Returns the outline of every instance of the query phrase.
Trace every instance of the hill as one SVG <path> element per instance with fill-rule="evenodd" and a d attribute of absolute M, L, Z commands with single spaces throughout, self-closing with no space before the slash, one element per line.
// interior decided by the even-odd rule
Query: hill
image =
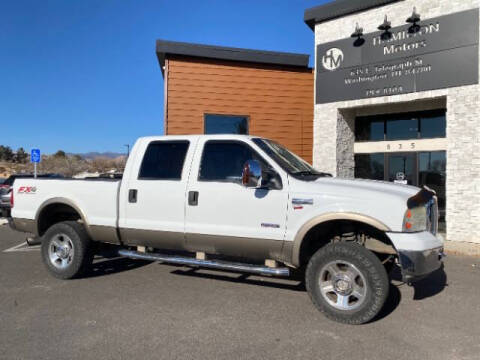
<path fill-rule="evenodd" d="M 68 155 L 72 156 L 77 155 L 87 160 L 92 160 L 98 158 L 104 158 L 115 159 L 123 157 L 127 157 L 125 153 L 107 152 L 90 152 L 86 153 L 76 153 L 78 154 L 69 153 Z"/>

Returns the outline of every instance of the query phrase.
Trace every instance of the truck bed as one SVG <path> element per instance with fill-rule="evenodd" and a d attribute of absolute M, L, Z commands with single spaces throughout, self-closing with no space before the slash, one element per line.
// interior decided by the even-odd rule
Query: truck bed
<path fill-rule="evenodd" d="M 62 199 L 73 206 L 82 210 L 82 215 L 87 222 L 91 225 L 106 226 L 116 227 L 118 212 L 118 194 L 121 182 L 121 179 L 107 179 L 103 178 L 95 179 L 31 179 L 19 179 L 15 181 L 14 206 L 12 210 L 12 217 L 16 218 L 32 220 L 36 218 L 37 213 L 50 203 Z"/>

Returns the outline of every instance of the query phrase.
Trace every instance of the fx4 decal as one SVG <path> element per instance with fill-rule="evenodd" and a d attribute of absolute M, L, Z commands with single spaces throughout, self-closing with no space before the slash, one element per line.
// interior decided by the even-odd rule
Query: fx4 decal
<path fill-rule="evenodd" d="M 36 187 L 24 186 L 20 186 L 17 192 L 19 194 L 35 194 L 37 190 L 37 188 Z"/>

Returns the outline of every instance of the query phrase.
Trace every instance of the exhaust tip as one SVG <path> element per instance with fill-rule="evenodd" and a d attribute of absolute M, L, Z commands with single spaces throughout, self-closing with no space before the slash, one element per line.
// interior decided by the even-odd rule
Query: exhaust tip
<path fill-rule="evenodd" d="M 28 246 L 33 246 L 42 244 L 41 243 L 41 239 L 38 237 L 26 237 L 26 242 Z"/>

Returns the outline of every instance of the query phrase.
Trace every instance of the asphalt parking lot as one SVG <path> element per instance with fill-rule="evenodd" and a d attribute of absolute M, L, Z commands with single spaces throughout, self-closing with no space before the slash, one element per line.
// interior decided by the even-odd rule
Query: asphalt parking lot
<path fill-rule="evenodd" d="M 307 359 L 480 359 L 480 259 L 451 256 L 446 259 L 445 272 L 439 271 L 428 281 L 423 281 L 413 288 L 394 281 L 387 307 L 376 321 L 362 326 L 341 325 L 327 320 L 312 305 L 301 283 L 294 280 L 282 280 L 173 266 L 115 258 L 107 259 L 99 258 L 86 278 L 67 281 L 56 280 L 47 274 L 41 262 L 39 249 L 22 246 L 23 236 L 2 225 L 0 232 L 0 359 Z"/>

